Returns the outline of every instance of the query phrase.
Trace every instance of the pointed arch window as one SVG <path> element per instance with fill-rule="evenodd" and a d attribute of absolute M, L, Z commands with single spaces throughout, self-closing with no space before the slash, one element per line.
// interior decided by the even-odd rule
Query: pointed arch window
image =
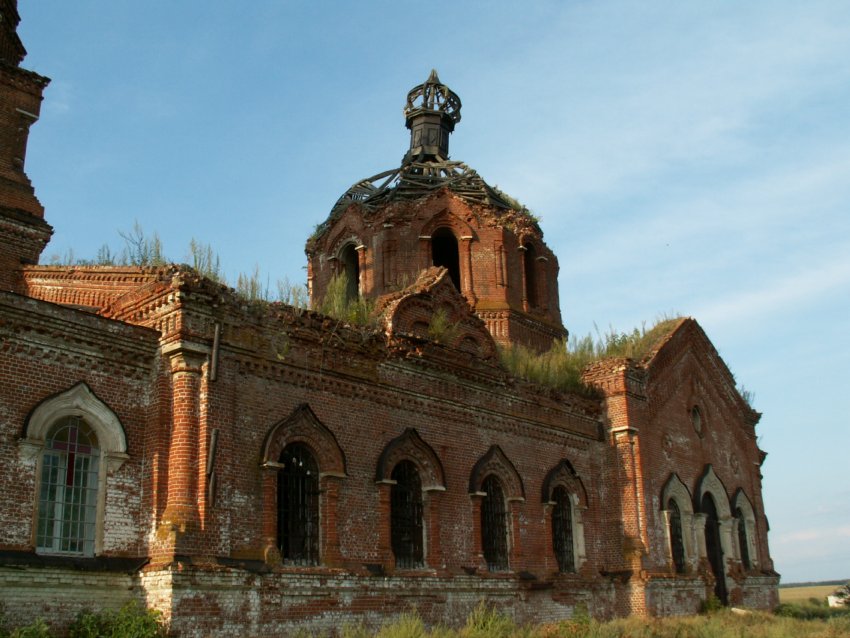
<path fill-rule="evenodd" d="M 410 569 L 422 566 L 423 562 L 423 509 L 421 480 L 415 464 L 408 460 L 403 460 L 396 465 L 392 472 L 391 477 L 394 482 L 391 489 L 391 541 L 397 567 Z"/>
<path fill-rule="evenodd" d="M 507 516 L 504 492 L 500 480 L 494 475 L 488 475 L 482 483 L 481 491 L 485 493 L 481 505 L 481 524 L 482 546 L 484 558 L 490 571 L 503 571 L 508 569 Z"/>
<path fill-rule="evenodd" d="M 684 573 L 686 564 L 681 512 L 675 500 L 676 499 L 670 498 L 667 503 L 669 534 L 670 538 L 672 558 L 676 573 Z"/>
<path fill-rule="evenodd" d="M 79 416 L 70 416 L 61 420 L 49 430 L 41 457 L 41 471 L 36 538 L 37 551 L 46 553 L 93 556 L 95 552 L 95 544 L 100 463 L 100 452 L 95 431 Z"/>
<path fill-rule="evenodd" d="M 304 443 L 293 443 L 285 447 L 279 460 L 283 467 L 278 474 L 278 546 L 282 558 L 286 563 L 298 565 L 316 565 L 319 560 L 319 484 L 318 467 L 314 455 Z"/>
<path fill-rule="evenodd" d="M 554 550 L 560 572 L 576 572 L 575 546 L 573 522 L 573 504 L 569 493 L 564 486 L 556 486 L 551 494 L 554 504 L 552 511 L 552 530 Z"/>
<path fill-rule="evenodd" d="M 715 502 L 710 493 L 706 492 L 702 498 L 700 510 L 706 515 L 705 532 L 705 540 L 707 556 L 715 582 L 714 592 L 717 597 L 724 605 L 728 604 L 725 574 L 725 559 L 721 540 L 720 519 Z"/>
<path fill-rule="evenodd" d="M 451 230 L 446 227 L 441 227 L 434 232 L 431 237 L 432 259 L 433 266 L 441 266 L 447 268 L 451 280 L 457 290 L 461 290 L 460 264 L 458 243 L 457 239 Z"/>
<path fill-rule="evenodd" d="M 359 255 L 356 247 L 354 243 L 348 243 L 342 249 L 340 253 L 340 274 L 344 274 L 346 278 L 346 300 L 350 302 L 357 299 L 360 293 L 360 274 Z"/>
<path fill-rule="evenodd" d="M 735 517 L 737 522 L 738 534 L 738 540 L 742 565 L 748 570 L 753 568 L 749 552 L 749 543 L 748 539 L 746 518 L 744 513 L 740 507 L 735 510 Z"/>

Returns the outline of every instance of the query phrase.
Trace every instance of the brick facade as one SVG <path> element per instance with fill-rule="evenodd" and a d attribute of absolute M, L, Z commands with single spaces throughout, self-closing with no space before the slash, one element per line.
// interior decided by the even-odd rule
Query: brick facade
<path fill-rule="evenodd" d="M 355 327 L 315 312 L 274 304 L 249 304 L 188 268 L 49 267 L 33 265 L 51 232 L 21 171 L 11 179 L 0 157 L 0 180 L 12 179 L 16 194 L 0 185 L 0 448 L 0 598 L 12 623 L 42 616 L 58 626 L 86 606 L 115 607 L 131 597 L 161 610 L 178 636 L 274 634 L 301 628 L 328 631 L 346 622 L 376 623 L 413 607 L 430 623 L 458 624 L 484 598 L 524 622 L 569 618 L 579 604 L 596 616 L 692 614 L 722 579 L 728 603 L 763 608 L 775 606 L 777 579 L 769 555 L 755 428 L 759 416 L 740 398 L 730 373 L 695 320 L 681 320 L 645 360 L 603 360 L 585 372 L 602 399 L 552 392 L 513 378 L 498 364 L 496 343 L 519 343 L 542 350 L 563 334 L 557 294 L 557 261 L 526 213 L 445 187 L 373 208 L 354 202 L 339 209 L 307 245 L 311 291 L 319 296 L 345 260 L 357 275 L 357 293 L 377 299 L 378 327 Z M 72 468 L 52 476 L 47 462 L 72 458 L 56 432 L 63 423 L 95 443 L 92 478 L 88 525 L 92 550 L 67 550 L 61 522 L 44 523 L 53 511 L 69 511 L 72 502 L 49 492 L 47 478 L 69 491 L 85 479 Z M 392 471 L 402 463 L 413 464 L 421 493 L 413 496 L 422 554 L 402 567 L 397 559 L 398 482 Z M 494 522 L 485 513 L 486 481 L 497 481 L 503 494 L 503 566 L 494 569 L 488 554 Z M 310 554 L 284 544 L 292 490 L 315 500 L 297 530 L 314 548 Z M 671 543 L 670 498 L 681 511 L 684 562 L 678 570 Z M 443 264 L 431 241 L 452 232 L 458 241 L 457 264 Z M 0 136 L 12 135 L 4 123 L 21 87 L 0 85 Z M 307 450 L 317 475 L 297 474 L 284 452 Z M 429 320 L 444 312 L 453 330 L 443 339 L 428 335 Z M 31 75 L 6 58 L 4 73 L 29 78 L 25 94 L 38 102 Z M 287 470 L 316 488 L 287 482 Z M 15 3 L 4 1 L 4 25 Z M 0 50 L 17 50 L 10 39 Z"/>

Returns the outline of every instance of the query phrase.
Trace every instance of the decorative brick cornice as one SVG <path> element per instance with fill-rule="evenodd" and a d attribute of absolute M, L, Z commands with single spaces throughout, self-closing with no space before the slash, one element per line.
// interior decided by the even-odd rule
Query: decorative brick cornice
<path fill-rule="evenodd" d="M 66 365 L 95 368 L 106 365 L 113 369 L 116 365 L 126 368 L 150 371 L 156 354 L 157 335 L 154 331 L 113 321 L 82 312 L 0 290 L 0 332 L 4 337 L 4 348 L 10 352 L 17 352 L 37 359 L 59 361 Z"/>
<path fill-rule="evenodd" d="M 43 91 L 50 82 L 50 79 L 35 72 L 20 67 L 5 63 L 0 62 L 0 81 L 20 89 L 40 98 Z"/>

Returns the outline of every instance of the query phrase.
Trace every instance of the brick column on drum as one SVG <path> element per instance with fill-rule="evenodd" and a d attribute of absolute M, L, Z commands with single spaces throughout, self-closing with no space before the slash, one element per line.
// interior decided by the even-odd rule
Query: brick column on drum
<path fill-rule="evenodd" d="M 472 256 L 472 236 L 461 236 L 459 244 L 459 257 L 460 265 L 462 294 L 472 306 L 477 300 L 474 290 Z"/>

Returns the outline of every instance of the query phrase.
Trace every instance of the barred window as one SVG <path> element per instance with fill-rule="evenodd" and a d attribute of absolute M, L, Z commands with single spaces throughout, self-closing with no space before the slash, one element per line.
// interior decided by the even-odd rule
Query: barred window
<path fill-rule="evenodd" d="M 74 416 L 64 418 L 49 431 L 41 457 L 41 476 L 37 522 L 36 543 L 37 551 L 47 553 L 93 556 L 95 544 L 99 462 L 100 454 L 94 432 L 81 418 Z"/>
<path fill-rule="evenodd" d="M 738 540 L 740 548 L 741 560 L 745 569 L 751 569 L 752 565 L 749 553 L 749 547 L 745 516 L 741 508 L 737 508 L 735 512 L 735 518 L 737 519 L 738 527 Z"/>
<path fill-rule="evenodd" d="M 570 495 L 563 486 L 557 486 L 553 491 L 552 497 L 555 504 L 552 513 L 552 529 L 554 549 L 560 572 L 575 572 L 575 562 L 572 505 Z"/>
<path fill-rule="evenodd" d="M 483 480 L 481 490 L 485 493 L 481 505 L 481 523 L 482 545 L 485 560 L 490 571 L 503 571 L 508 569 L 507 530 L 507 520 L 504 494 L 501 484 L 497 477 L 493 475 L 489 475 Z"/>
<path fill-rule="evenodd" d="M 667 509 L 669 513 L 669 530 L 673 563 L 675 567 L 676 573 L 684 573 L 685 569 L 685 555 L 683 539 L 681 514 L 678 505 L 674 499 L 670 499 L 667 505 Z"/>
<path fill-rule="evenodd" d="M 312 453 L 306 445 L 299 443 L 294 443 L 287 446 L 281 454 L 280 461 L 283 467 L 278 475 L 278 546 L 283 560 L 287 563 L 298 565 L 316 565 L 319 560 L 319 495 L 318 466 Z"/>
<path fill-rule="evenodd" d="M 396 482 L 391 489 L 391 527 L 392 547 L 398 568 L 414 568 L 423 565 L 422 493 L 421 482 L 416 466 L 411 461 L 405 460 L 398 463 L 392 471 L 391 478 Z"/>

